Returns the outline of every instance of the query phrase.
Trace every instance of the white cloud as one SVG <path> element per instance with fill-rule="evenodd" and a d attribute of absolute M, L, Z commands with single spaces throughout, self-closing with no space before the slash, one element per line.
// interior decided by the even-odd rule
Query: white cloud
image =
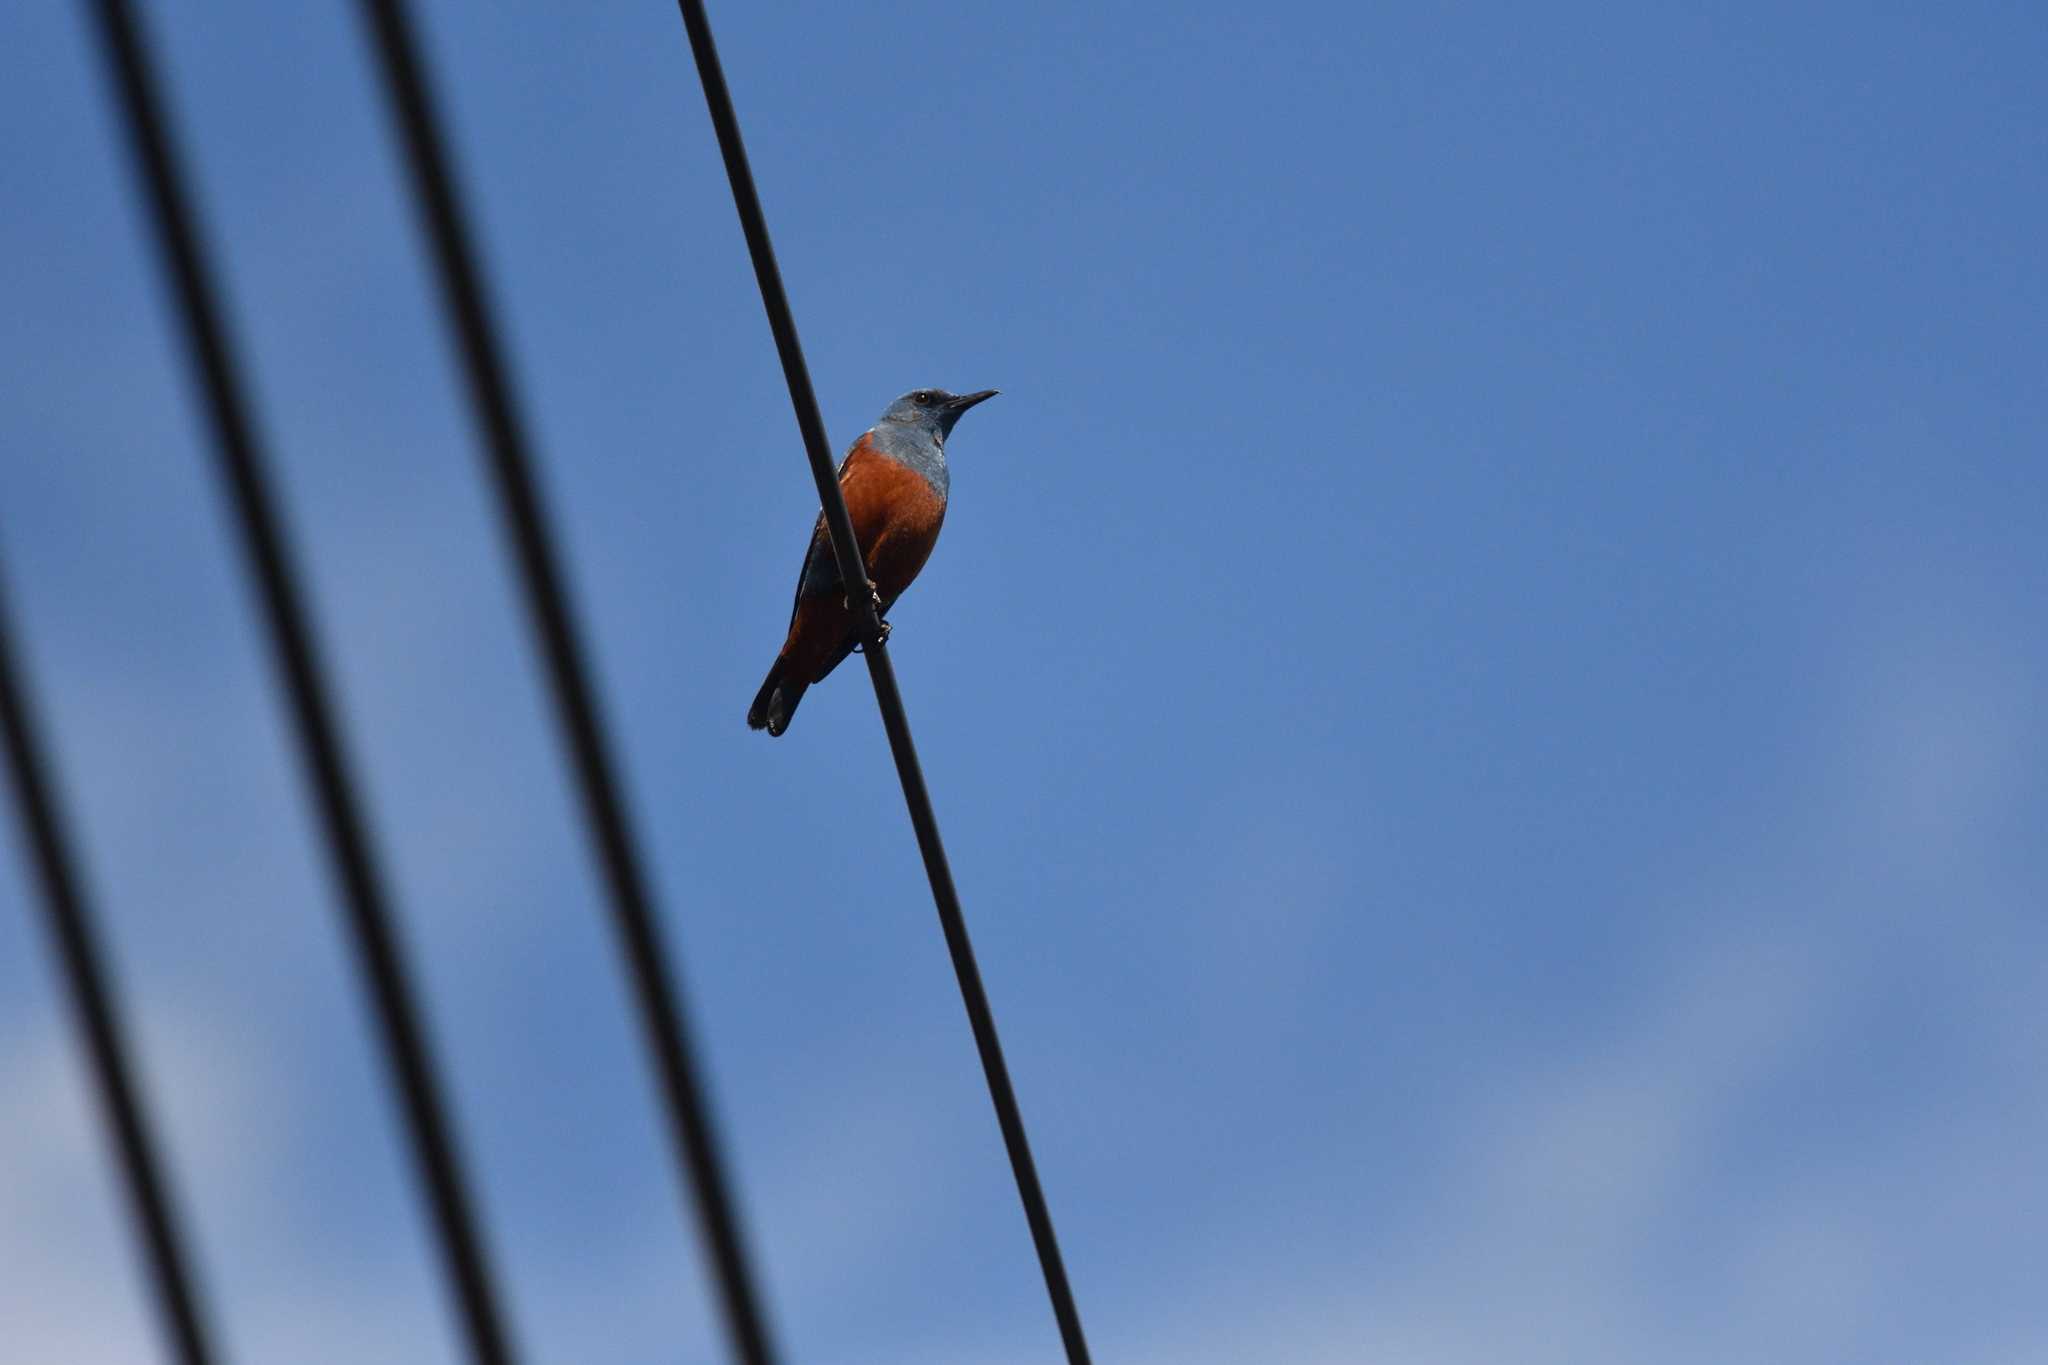
<path fill-rule="evenodd" d="M 1884 657 L 1848 660 L 1842 742 L 1811 791 L 1758 792 L 1768 847 L 1727 849 L 1727 864 L 1677 897 L 1686 928 L 1627 1000 L 1560 1042 L 1501 1046 L 1445 1130 L 1461 1135 L 1426 1181 L 1425 1209 L 1393 1255 L 1365 1259 L 1344 1245 L 1302 1244 L 1288 1264 L 1250 1259 L 1226 1236 L 1192 1281 L 1162 1293 L 1137 1325 L 1097 1345 L 1105 1357 L 1171 1365 L 1392 1363 L 1921 1359 L 1994 1362 L 2048 1359 L 2048 1310 L 2036 1290 L 2048 1245 L 2048 971 L 2039 916 L 1999 896 L 2001 851 L 1984 830 L 2019 798 L 2042 698 L 2008 651 L 1947 631 Z M 1943 1030 L 1917 1068 L 1909 1045 L 1867 1037 L 1872 1030 L 1911 1030 L 1925 1017 Z M 1973 1308 L 1943 1298 L 1957 1281 L 1987 1286 Z M 1843 1089 L 1837 1108 L 1808 1113 L 1815 1087 Z M 1935 1355 L 1896 1356 L 1899 1341 L 1936 1342 Z M 988 1354 L 988 1362 L 1039 1358 L 1022 1350 Z M 1933 888 L 1898 868 L 1950 878 Z M 1858 1085 L 1876 1093 L 1851 1113 Z"/>
<path fill-rule="evenodd" d="M 1988 834 L 2031 778 L 2041 691 L 2001 635 L 1942 626 L 1857 649 L 1842 659 L 1841 732 L 1824 740 L 1804 788 L 1756 792 L 1759 838 L 1659 900 L 1656 919 L 1686 926 L 1627 990 L 1569 1034 L 1491 1040 L 1462 1095 L 1433 1122 L 1447 1137 L 1433 1166 L 1403 1175 L 1421 1190 L 1394 1238 L 1368 1255 L 1340 1239 L 1232 1238 L 1223 1226 L 1193 1246 L 1161 1209 L 1163 1272 L 1131 1277 L 1152 1298 L 1093 1318 L 1101 1357 L 1157 1365 L 1374 1362 L 1856 1360 L 1882 1353 L 1886 1333 L 1940 1341 L 1942 1360 L 1996 1362 L 2048 1359 L 2048 1311 L 2009 1287 L 2017 1267 L 2043 1264 L 2048 1213 L 2048 979 L 2039 909 L 2014 892 L 2006 850 Z M 148 1068 L 180 1171 L 206 1192 L 207 1244 L 265 1247 L 270 1263 L 234 1279 L 231 1337 L 246 1359 L 334 1362 L 454 1358 L 434 1268 L 401 1246 L 368 1264 L 297 1247 L 317 1172 L 290 1167 L 287 1125 L 319 1079 L 163 995 L 143 976 Z M 156 1343 L 107 1162 L 66 1035 L 0 1018 L 0 1315 L 21 1358 L 96 1364 L 153 1357 Z M 811 1095 L 802 1130 L 746 1159 L 779 1305 L 825 1322 L 887 1266 L 963 1179 L 956 1133 L 903 1117 L 943 1106 L 901 1102 L 911 1080 L 866 1056 L 846 1061 L 846 1091 Z M 1239 827 L 1217 914 L 1191 925 L 1190 958 L 1251 999 L 1290 1007 L 1356 870 L 1274 799 L 1267 822 Z M 679 1330 L 712 1355 L 700 1268 L 677 1257 L 673 1241 L 651 1236 L 601 1254 L 565 1245 L 537 1304 L 536 1340 L 604 1340 L 616 1359 L 662 1358 Z M 1870 1068 L 1868 1031 L 1921 1027 L 1936 1060 L 1895 1079 Z M 175 781 L 122 786 L 118 837 L 127 842 L 184 799 Z M 1021 1344 L 948 1345 L 931 1365 L 1044 1360 L 1050 1333 Z M 1859 1080 L 1882 1093 L 1857 1112 L 1805 1113 L 1810 1090 Z M 1986 1281 L 1988 1306 L 1964 1312 L 1927 1287 L 1960 1279 Z M 118 729 L 146 734 L 143 702 L 101 691 L 96 702 L 130 714 Z M 119 771 L 119 744 L 87 739 L 88 769 Z M 404 646 L 426 648 L 434 632 L 424 615 Z M 1245 918 L 1276 897 L 1287 915 Z"/>
<path fill-rule="evenodd" d="M 151 1358 L 156 1327 L 140 1263 L 129 1240 L 126 1196 L 101 1125 L 97 1095 L 90 1091 L 83 1053 L 55 1021 L 17 1018 L 0 1038 L 0 1173 L 0 1320 L 6 1320 L 10 1357 L 27 1361 L 110 1362 Z M 252 1105 L 236 1060 L 194 1021 L 151 1010 L 152 1031 L 137 1063 L 145 1075 L 145 1103 L 157 1114 L 160 1151 L 171 1172 L 202 1170 L 217 1175 L 248 1157 L 244 1121 L 261 1112 Z"/>

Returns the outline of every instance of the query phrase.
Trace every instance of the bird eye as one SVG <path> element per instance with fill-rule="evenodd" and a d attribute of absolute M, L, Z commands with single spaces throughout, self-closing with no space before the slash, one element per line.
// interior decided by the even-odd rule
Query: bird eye
<path fill-rule="evenodd" d="M 929 391 L 920 391 L 913 395 L 914 402 L 922 406 L 929 406 L 933 400 L 933 394 Z"/>

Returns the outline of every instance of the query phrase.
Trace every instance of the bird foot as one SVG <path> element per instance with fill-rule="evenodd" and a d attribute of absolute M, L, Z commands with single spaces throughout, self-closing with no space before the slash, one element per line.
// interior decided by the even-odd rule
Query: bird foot
<path fill-rule="evenodd" d="M 878 632 L 872 639 L 855 645 L 855 651 L 865 653 L 867 646 L 883 644 L 889 639 L 892 632 L 892 625 L 883 619 L 879 624 Z"/>
<path fill-rule="evenodd" d="M 869 598 L 877 617 L 881 616 L 884 608 L 878 585 L 869 579 L 867 585 Z M 842 597 L 843 606 L 848 610 L 852 610 L 852 596 L 849 594 Z"/>
<path fill-rule="evenodd" d="M 877 583 L 868 579 L 867 586 L 870 603 L 873 609 L 878 628 L 872 638 L 858 643 L 854 647 L 857 652 L 864 652 L 864 646 L 868 644 L 881 644 L 889 638 L 891 627 L 881 616 L 885 608 Z M 847 594 L 842 600 L 844 606 L 848 611 L 852 611 L 852 594 Z"/>

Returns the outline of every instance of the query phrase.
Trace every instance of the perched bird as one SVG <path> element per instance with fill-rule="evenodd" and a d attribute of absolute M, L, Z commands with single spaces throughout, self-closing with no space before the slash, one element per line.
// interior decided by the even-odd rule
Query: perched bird
<path fill-rule="evenodd" d="M 997 393 L 991 389 L 958 396 L 940 389 L 917 389 L 897 399 L 851 447 L 837 473 L 870 582 L 863 587 L 883 616 L 918 574 L 935 545 L 946 510 L 949 481 L 944 445 L 962 413 Z M 800 576 L 787 637 L 748 713 L 748 726 L 782 735 L 807 688 L 827 676 L 858 644 L 859 611 L 841 577 L 822 512 L 815 525 Z"/>

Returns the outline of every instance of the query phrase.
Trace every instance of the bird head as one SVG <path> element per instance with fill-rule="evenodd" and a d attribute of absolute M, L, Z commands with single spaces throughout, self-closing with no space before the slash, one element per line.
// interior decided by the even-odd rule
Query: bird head
<path fill-rule="evenodd" d="M 942 443 L 962 414 L 970 408 L 997 394 L 993 389 L 958 396 L 942 389 L 924 388 L 912 391 L 895 400 L 882 415 L 881 421 L 928 433 L 935 442 Z"/>

